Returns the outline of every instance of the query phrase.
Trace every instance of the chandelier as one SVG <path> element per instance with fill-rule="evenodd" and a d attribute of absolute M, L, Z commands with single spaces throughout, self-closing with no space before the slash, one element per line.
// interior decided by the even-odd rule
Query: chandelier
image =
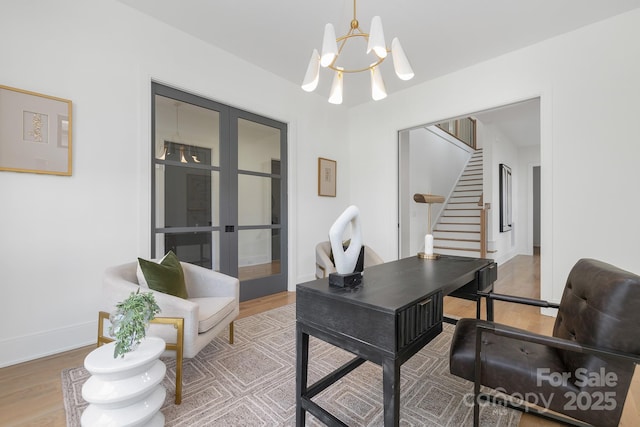
<path fill-rule="evenodd" d="M 318 54 L 318 49 L 314 49 L 302 84 L 302 89 L 308 92 L 314 91 L 318 85 L 320 67 L 329 68 L 335 72 L 328 101 L 334 104 L 342 104 L 343 80 L 344 73 L 370 72 L 371 82 L 371 94 L 374 101 L 384 99 L 387 95 L 384 83 L 378 67 L 386 58 L 389 52 L 391 53 L 396 74 L 401 80 L 410 80 L 415 75 L 397 37 L 392 40 L 391 49 L 387 49 L 385 42 L 381 19 L 378 15 L 373 18 L 371 24 L 371 33 L 366 33 L 361 30 L 356 15 L 356 0 L 353 0 L 353 18 L 350 24 L 350 29 L 346 35 L 336 38 L 334 26 L 330 23 L 326 24 L 323 37 L 322 54 Z M 348 41 L 359 37 L 364 39 L 367 43 L 366 54 L 374 53 L 374 62 L 367 67 L 348 69 L 337 64 L 339 57 Z"/>

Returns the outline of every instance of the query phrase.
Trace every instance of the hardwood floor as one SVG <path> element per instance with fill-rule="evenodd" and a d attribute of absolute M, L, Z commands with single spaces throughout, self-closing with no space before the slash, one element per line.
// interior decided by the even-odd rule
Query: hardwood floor
<path fill-rule="evenodd" d="M 63 369 L 82 365 L 85 357 L 94 347 L 90 346 L 68 352 L 0 369 L 0 426 L 43 426 L 62 427 L 67 426 L 62 399 L 60 373 Z M 497 292 L 539 298 L 539 257 L 519 256 L 499 267 L 498 281 L 495 286 Z M 536 308 L 497 302 L 495 309 L 496 321 L 544 334 L 550 334 L 553 327 L 554 318 L 540 315 Z M 274 295 L 240 303 L 240 318 L 245 317 L 295 302 L 295 293 L 284 292 Z M 625 406 L 621 426 L 627 427 L 640 425 L 640 369 L 636 369 L 633 385 Z M 449 316 L 466 317 L 475 316 L 475 302 L 445 297 L 445 311 Z M 529 415 L 524 415 L 519 427 L 554 426 L 559 424 L 544 421 Z"/>
<path fill-rule="evenodd" d="M 238 277 L 240 281 L 248 280 L 266 277 L 280 273 L 281 265 L 280 260 L 275 260 L 271 262 L 263 264 L 259 264 L 241 267 L 238 268 Z"/>

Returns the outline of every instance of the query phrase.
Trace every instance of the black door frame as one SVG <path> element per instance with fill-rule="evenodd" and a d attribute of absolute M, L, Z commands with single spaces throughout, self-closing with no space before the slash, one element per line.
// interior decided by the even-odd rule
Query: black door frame
<path fill-rule="evenodd" d="M 153 257 L 156 252 L 156 233 L 204 232 L 219 232 L 220 256 L 220 272 L 238 278 L 238 231 L 254 229 L 271 229 L 273 234 L 276 229 L 280 234 L 280 272 L 266 277 L 242 281 L 240 287 L 240 300 L 243 301 L 288 290 L 288 222 L 287 173 L 287 124 L 222 104 L 215 101 L 158 83 L 152 81 L 151 100 L 151 223 L 151 252 Z M 219 138 L 220 144 L 220 166 L 205 166 L 209 170 L 215 170 L 220 172 L 219 205 L 220 224 L 216 226 L 191 228 L 185 227 L 157 228 L 156 223 L 156 193 L 155 166 L 164 162 L 155 157 L 155 140 L 156 120 L 155 99 L 156 95 L 174 99 L 178 101 L 192 104 L 218 112 L 220 120 Z M 253 175 L 280 180 L 280 209 L 281 215 L 279 224 L 238 226 L 238 174 Z M 238 119 L 243 119 L 280 129 L 280 174 L 238 170 Z"/>

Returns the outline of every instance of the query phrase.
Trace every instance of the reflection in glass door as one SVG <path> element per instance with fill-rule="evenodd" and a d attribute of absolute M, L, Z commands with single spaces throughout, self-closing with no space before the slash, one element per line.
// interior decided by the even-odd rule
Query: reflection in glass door
<path fill-rule="evenodd" d="M 237 140 L 237 186 L 238 207 L 237 216 L 238 222 L 237 253 L 238 276 L 242 282 L 241 292 L 249 298 L 253 298 L 277 292 L 286 291 L 286 282 L 282 280 L 286 275 L 286 226 L 286 194 L 285 179 L 281 165 L 286 161 L 286 128 L 284 124 L 245 112 L 237 112 L 232 117 L 232 123 L 237 125 L 231 129 L 231 140 Z"/>
<path fill-rule="evenodd" d="M 183 261 L 220 271 L 221 264 L 220 237 L 220 212 L 218 208 L 220 200 L 220 112 L 171 97 L 155 94 L 155 115 L 154 161 L 155 215 L 154 221 L 155 235 L 155 257 L 161 257 L 171 249 Z"/>
<path fill-rule="evenodd" d="M 152 256 L 158 259 L 171 249 L 183 261 L 209 268 L 239 278 L 241 282 L 241 301 L 287 290 L 287 270 L 286 125 L 171 88 L 153 83 L 153 173 Z"/>

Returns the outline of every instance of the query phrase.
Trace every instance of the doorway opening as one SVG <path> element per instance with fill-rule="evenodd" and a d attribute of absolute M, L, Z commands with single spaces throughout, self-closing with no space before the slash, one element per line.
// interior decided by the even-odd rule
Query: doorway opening
<path fill-rule="evenodd" d="M 533 192 L 531 165 L 541 166 L 540 141 L 540 97 L 520 102 L 465 115 L 475 120 L 477 125 L 477 148 L 482 151 L 483 162 L 482 183 L 482 202 L 490 204 L 486 233 L 488 256 L 501 264 L 519 254 L 532 255 L 534 246 L 540 250 L 540 207 L 541 199 L 540 176 L 541 168 L 537 168 L 537 210 L 532 206 Z M 414 193 L 437 194 L 444 196 L 446 200 L 452 195 L 465 166 L 473 151 L 444 138 L 437 138 L 436 131 L 432 131 L 433 123 L 399 131 L 399 190 L 398 211 L 399 224 L 398 245 L 400 258 L 415 255 L 425 238 L 421 230 L 426 228 L 423 207 L 412 202 Z M 499 225 L 499 164 L 508 165 L 512 172 L 512 228 L 501 231 Z M 432 225 L 437 224 L 444 205 L 434 205 L 432 212 Z M 537 239 L 534 245 L 534 224 L 536 224 Z M 459 119 L 463 116 L 459 116 L 437 122 Z"/>

